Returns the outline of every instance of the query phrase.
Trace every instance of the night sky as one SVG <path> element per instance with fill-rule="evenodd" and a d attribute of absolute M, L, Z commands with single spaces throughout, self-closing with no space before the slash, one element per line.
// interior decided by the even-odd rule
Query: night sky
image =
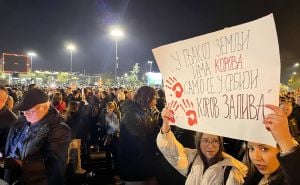
<path fill-rule="evenodd" d="M 118 42 L 119 67 L 119 74 L 126 72 L 136 63 L 140 63 L 142 72 L 149 70 L 148 60 L 154 60 L 151 49 L 166 44 L 204 34 L 257 19 L 270 13 L 274 13 L 280 47 L 282 66 L 282 82 L 286 82 L 288 76 L 293 72 L 292 65 L 296 62 L 300 62 L 300 1 L 248 0 L 130 0 L 4 0 L 0 0 L 0 21 L 1 25 L 0 36 L 0 52 L 15 53 L 25 53 L 30 50 L 34 50 L 39 55 L 33 59 L 33 69 L 70 71 L 70 59 L 69 53 L 65 48 L 65 42 L 74 42 L 79 49 L 73 53 L 73 71 L 95 73 L 113 72 L 115 57 L 115 41 L 109 34 L 109 25 L 118 24 L 123 26 L 126 36 Z M 157 66 L 153 65 L 153 70 L 158 71 Z"/>

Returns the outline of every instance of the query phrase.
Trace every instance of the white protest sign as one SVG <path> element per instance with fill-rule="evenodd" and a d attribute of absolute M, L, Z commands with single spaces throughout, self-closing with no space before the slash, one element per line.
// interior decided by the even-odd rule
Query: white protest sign
<path fill-rule="evenodd" d="M 164 87 L 167 99 L 167 106 L 175 113 L 175 117 L 171 120 L 172 124 L 187 129 L 255 142 L 272 145 L 276 145 L 270 133 L 266 130 L 263 123 L 263 117 L 270 111 L 263 105 L 268 104 L 278 105 L 279 98 L 280 76 L 280 60 L 276 29 L 272 14 L 260 19 L 244 24 L 224 29 L 219 31 L 170 44 L 153 49 L 154 55 L 164 80 Z"/>

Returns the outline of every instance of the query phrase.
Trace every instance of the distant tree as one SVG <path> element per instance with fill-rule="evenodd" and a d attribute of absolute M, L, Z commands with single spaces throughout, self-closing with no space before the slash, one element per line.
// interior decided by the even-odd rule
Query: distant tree
<path fill-rule="evenodd" d="M 101 75 L 101 79 L 103 86 L 112 86 L 113 84 L 114 79 L 113 81 L 113 75 L 110 73 L 106 73 Z"/>
<path fill-rule="evenodd" d="M 47 77 L 47 74 L 46 74 L 42 72 L 35 72 L 35 76 L 36 78 L 40 78 L 46 81 Z"/>
<path fill-rule="evenodd" d="M 57 81 L 62 84 L 67 83 L 69 80 L 70 74 L 67 72 L 59 72 L 57 75 Z"/>
<path fill-rule="evenodd" d="M 299 88 L 300 88 L 300 75 L 298 74 L 294 75 L 292 75 L 290 79 L 288 81 L 288 86 L 295 90 Z"/>
<path fill-rule="evenodd" d="M 35 78 L 35 74 L 30 72 L 26 73 L 20 73 L 18 77 L 21 78 L 32 78 L 30 77 Z"/>
<path fill-rule="evenodd" d="M 125 76 L 124 74 L 124 76 L 126 83 L 127 81 L 127 86 L 131 87 L 132 88 L 136 88 L 140 86 L 141 86 L 142 82 L 139 80 L 139 76 L 140 68 L 139 63 L 136 63 L 133 67 L 131 71 L 129 72 L 130 74 Z"/>

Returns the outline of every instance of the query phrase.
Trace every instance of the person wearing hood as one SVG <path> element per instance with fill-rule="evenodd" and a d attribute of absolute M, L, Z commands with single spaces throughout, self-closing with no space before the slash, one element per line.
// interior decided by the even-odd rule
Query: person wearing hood
<path fill-rule="evenodd" d="M 11 184 L 18 179 L 24 185 L 30 184 L 41 185 L 59 185 L 64 184 L 64 174 L 66 165 L 68 148 L 71 136 L 70 128 L 64 123 L 64 120 L 55 108 L 51 106 L 47 95 L 41 90 L 37 88 L 34 88 L 29 90 L 25 93 L 21 102 L 14 108 L 19 111 L 23 111 L 24 116 L 20 117 L 16 123 L 12 127 L 9 132 L 6 144 L 4 163 L 5 173 L 4 179 Z"/>
<path fill-rule="evenodd" d="M 242 185 L 246 176 L 248 170 L 247 166 L 242 163 L 223 151 L 223 142 L 221 137 L 219 136 L 198 132 L 195 137 L 195 149 L 184 148 L 182 144 L 178 142 L 170 129 L 169 120 L 175 115 L 168 108 L 164 108 L 161 114 L 163 120 L 163 124 L 160 132 L 157 137 L 157 146 L 168 161 L 178 172 L 187 177 L 185 184 L 188 185 Z"/>

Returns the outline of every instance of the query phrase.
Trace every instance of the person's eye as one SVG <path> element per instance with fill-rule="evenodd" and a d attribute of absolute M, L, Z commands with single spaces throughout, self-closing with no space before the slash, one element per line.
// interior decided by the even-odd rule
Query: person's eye
<path fill-rule="evenodd" d="M 210 141 L 207 139 L 202 139 L 201 142 L 206 144 L 207 143 Z"/>
<path fill-rule="evenodd" d="M 269 148 L 265 147 L 261 147 L 261 149 L 260 147 L 261 151 L 265 152 L 269 151 Z"/>
<path fill-rule="evenodd" d="M 249 152 L 253 152 L 254 150 L 254 148 L 250 146 L 248 146 L 248 150 Z"/>
<path fill-rule="evenodd" d="M 218 144 L 219 142 L 220 141 L 216 139 L 212 141 L 213 143 Z"/>

